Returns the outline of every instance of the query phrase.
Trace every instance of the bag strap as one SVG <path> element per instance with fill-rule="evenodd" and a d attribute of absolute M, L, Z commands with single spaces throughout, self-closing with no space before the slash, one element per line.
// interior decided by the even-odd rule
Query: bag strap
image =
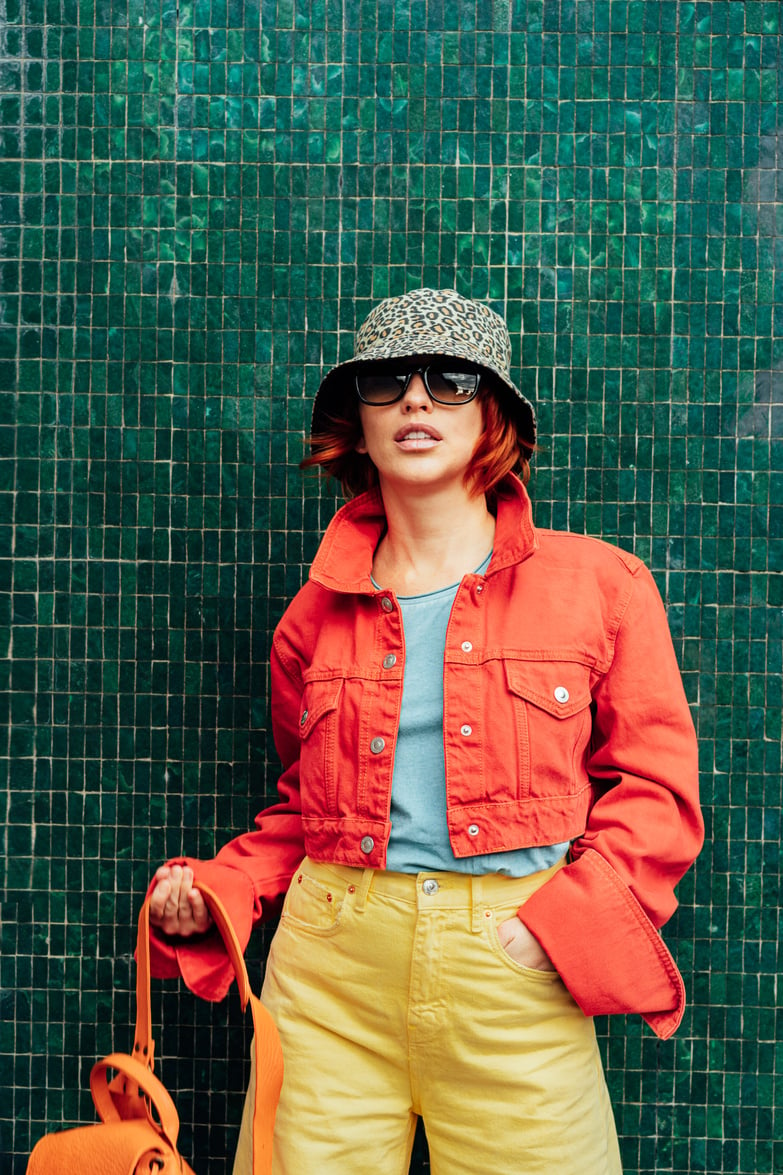
<path fill-rule="evenodd" d="M 136 1021 L 133 1055 L 115 1053 L 96 1063 L 90 1073 L 90 1087 L 95 1107 L 102 1122 L 115 1122 L 144 1118 L 175 1148 L 179 1129 L 179 1118 L 172 1099 L 163 1085 L 154 1074 L 154 1043 L 151 1032 L 149 902 L 145 900 L 139 915 L 137 940 Z M 108 1073 L 111 1068 L 117 1075 L 110 1081 Z"/>
<path fill-rule="evenodd" d="M 108 1075 L 108 1070 L 115 1070 L 124 1086 L 129 1082 L 145 1095 L 144 1103 L 147 1118 L 157 1133 L 163 1137 L 175 1152 L 179 1128 L 179 1118 L 174 1102 L 160 1080 L 144 1065 L 128 1054 L 111 1054 L 93 1066 L 90 1075 L 90 1089 L 96 1109 L 101 1120 L 105 1123 L 119 1122 L 127 1119 L 115 1101 Z"/>
<path fill-rule="evenodd" d="M 133 1055 L 152 1072 L 154 1068 L 154 1042 L 152 1038 L 150 984 L 150 931 L 149 898 L 143 904 L 139 915 L 136 960 L 136 1002 L 137 1012 Z"/>
<path fill-rule="evenodd" d="M 271 1175 L 272 1143 L 275 1116 L 283 1078 L 283 1055 L 278 1033 L 271 1015 L 251 988 L 241 946 L 226 911 L 216 893 L 207 886 L 197 883 L 197 887 L 205 899 L 215 924 L 222 938 L 234 971 L 243 1010 L 250 1004 L 254 1029 L 254 1044 L 256 1067 L 256 1083 L 253 1125 L 253 1175 Z"/>

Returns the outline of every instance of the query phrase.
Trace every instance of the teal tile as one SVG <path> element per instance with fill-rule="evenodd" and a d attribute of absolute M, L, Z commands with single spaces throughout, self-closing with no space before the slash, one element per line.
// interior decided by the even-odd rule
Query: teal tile
<path fill-rule="evenodd" d="M 1 971 L 13 1018 L 0 1021 L 0 1047 L 10 1079 L 1 1146 L 17 1171 L 44 1126 L 92 1116 L 78 1066 L 113 1045 L 106 1028 L 114 1015 L 129 1017 L 131 922 L 150 870 L 163 855 L 193 846 L 202 853 L 248 824 L 274 782 L 264 696 L 270 628 L 304 575 L 335 494 L 295 474 L 320 369 L 348 352 L 353 329 L 374 298 L 420 284 L 455 285 L 505 311 L 513 331 L 515 373 L 539 403 L 542 438 L 533 485 L 538 522 L 589 530 L 648 559 L 664 593 L 699 732 L 709 839 L 703 858 L 683 884 L 671 933 L 692 999 L 684 1029 L 663 1046 L 633 1022 L 599 1025 L 628 1173 L 712 1171 L 765 1175 L 781 1168 L 776 1012 L 780 735 L 780 384 L 783 284 L 780 274 L 779 7 L 776 3 L 475 3 L 270 0 L 187 0 L 178 6 L 7 0 L 0 63 L 0 388 L 0 461 L 0 643 L 14 655 L 2 662 L 0 706 L 12 729 L 0 767 L 11 851 L 4 863 Z M 213 1091 L 180 1100 L 186 1142 L 223 1172 L 237 1123 L 242 1074 L 226 1061 L 224 1020 L 171 989 L 162 1051 L 176 1058 L 172 1086 Z M 172 1025 L 196 1020 L 199 1086 Z M 43 1045 L 33 1035 L 32 1012 L 62 1028 Z M 426 1170 L 426 1146 L 418 1137 L 412 1170 Z M 243 1049 L 238 1015 L 228 1024 Z"/>

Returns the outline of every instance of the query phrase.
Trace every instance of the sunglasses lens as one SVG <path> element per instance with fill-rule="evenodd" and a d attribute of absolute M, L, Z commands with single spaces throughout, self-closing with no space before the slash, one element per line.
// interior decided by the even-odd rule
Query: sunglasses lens
<path fill-rule="evenodd" d="M 393 402 L 399 398 L 405 381 L 405 376 L 396 376 L 390 373 L 357 374 L 356 385 L 360 397 L 366 404 L 379 405 Z"/>
<path fill-rule="evenodd" d="M 475 396 L 480 378 L 477 373 L 464 371 L 443 370 L 431 364 L 423 372 L 431 398 L 442 404 L 455 405 L 468 402 Z M 410 373 L 404 371 L 375 371 L 357 374 L 356 387 L 361 400 L 370 405 L 383 405 L 395 402 L 402 396 L 410 378 Z"/>
<path fill-rule="evenodd" d="M 441 371 L 430 367 L 427 372 L 427 379 L 431 393 L 440 403 L 455 404 L 463 403 L 472 399 L 477 389 L 479 377 L 477 373 L 454 371 Z"/>

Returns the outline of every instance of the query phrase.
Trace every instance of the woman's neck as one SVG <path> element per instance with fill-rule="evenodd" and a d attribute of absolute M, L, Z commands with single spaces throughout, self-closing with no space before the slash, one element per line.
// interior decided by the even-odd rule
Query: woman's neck
<path fill-rule="evenodd" d="M 479 566 L 492 548 L 496 521 L 488 509 L 483 495 L 469 497 L 467 492 L 456 494 L 452 491 L 400 495 L 387 487 L 382 487 L 387 529 L 376 550 L 373 565 L 373 577 L 378 584 L 400 595 L 414 595 L 438 590 L 456 582 Z"/>

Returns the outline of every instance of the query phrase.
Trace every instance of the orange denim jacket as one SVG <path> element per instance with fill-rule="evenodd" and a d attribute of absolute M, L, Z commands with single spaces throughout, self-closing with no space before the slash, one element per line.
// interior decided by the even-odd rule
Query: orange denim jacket
<path fill-rule="evenodd" d="M 463 576 L 449 619 L 444 666 L 444 728 L 448 831 L 456 857 L 572 840 L 568 864 L 528 900 L 518 914 L 542 945 L 585 1014 L 640 1012 L 661 1038 L 675 1032 L 684 1008 L 684 984 L 657 930 L 677 906 L 673 888 L 699 851 L 703 838 L 695 735 L 660 596 L 648 570 L 636 557 L 588 536 L 534 528 L 528 493 L 513 475 L 500 486 L 493 554 L 486 574 Z M 307 582 L 290 605 L 275 632 L 271 664 L 273 735 L 284 769 L 278 785 L 280 802 L 258 814 L 255 829 L 229 842 L 210 863 L 180 858 L 221 895 L 245 944 L 255 920 L 276 909 L 301 858 L 383 869 L 389 836 L 392 772 L 402 693 L 405 646 L 399 606 L 393 593 L 372 586 L 372 557 L 385 523 L 380 496 L 375 491 L 351 501 L 337 513 L 325 533 Z M 225 994 L 233 974 L 216 935 L 197 940 L 153 943 L 154 973 L 183 976 L 195 993 L 214 1000 Z"/>

